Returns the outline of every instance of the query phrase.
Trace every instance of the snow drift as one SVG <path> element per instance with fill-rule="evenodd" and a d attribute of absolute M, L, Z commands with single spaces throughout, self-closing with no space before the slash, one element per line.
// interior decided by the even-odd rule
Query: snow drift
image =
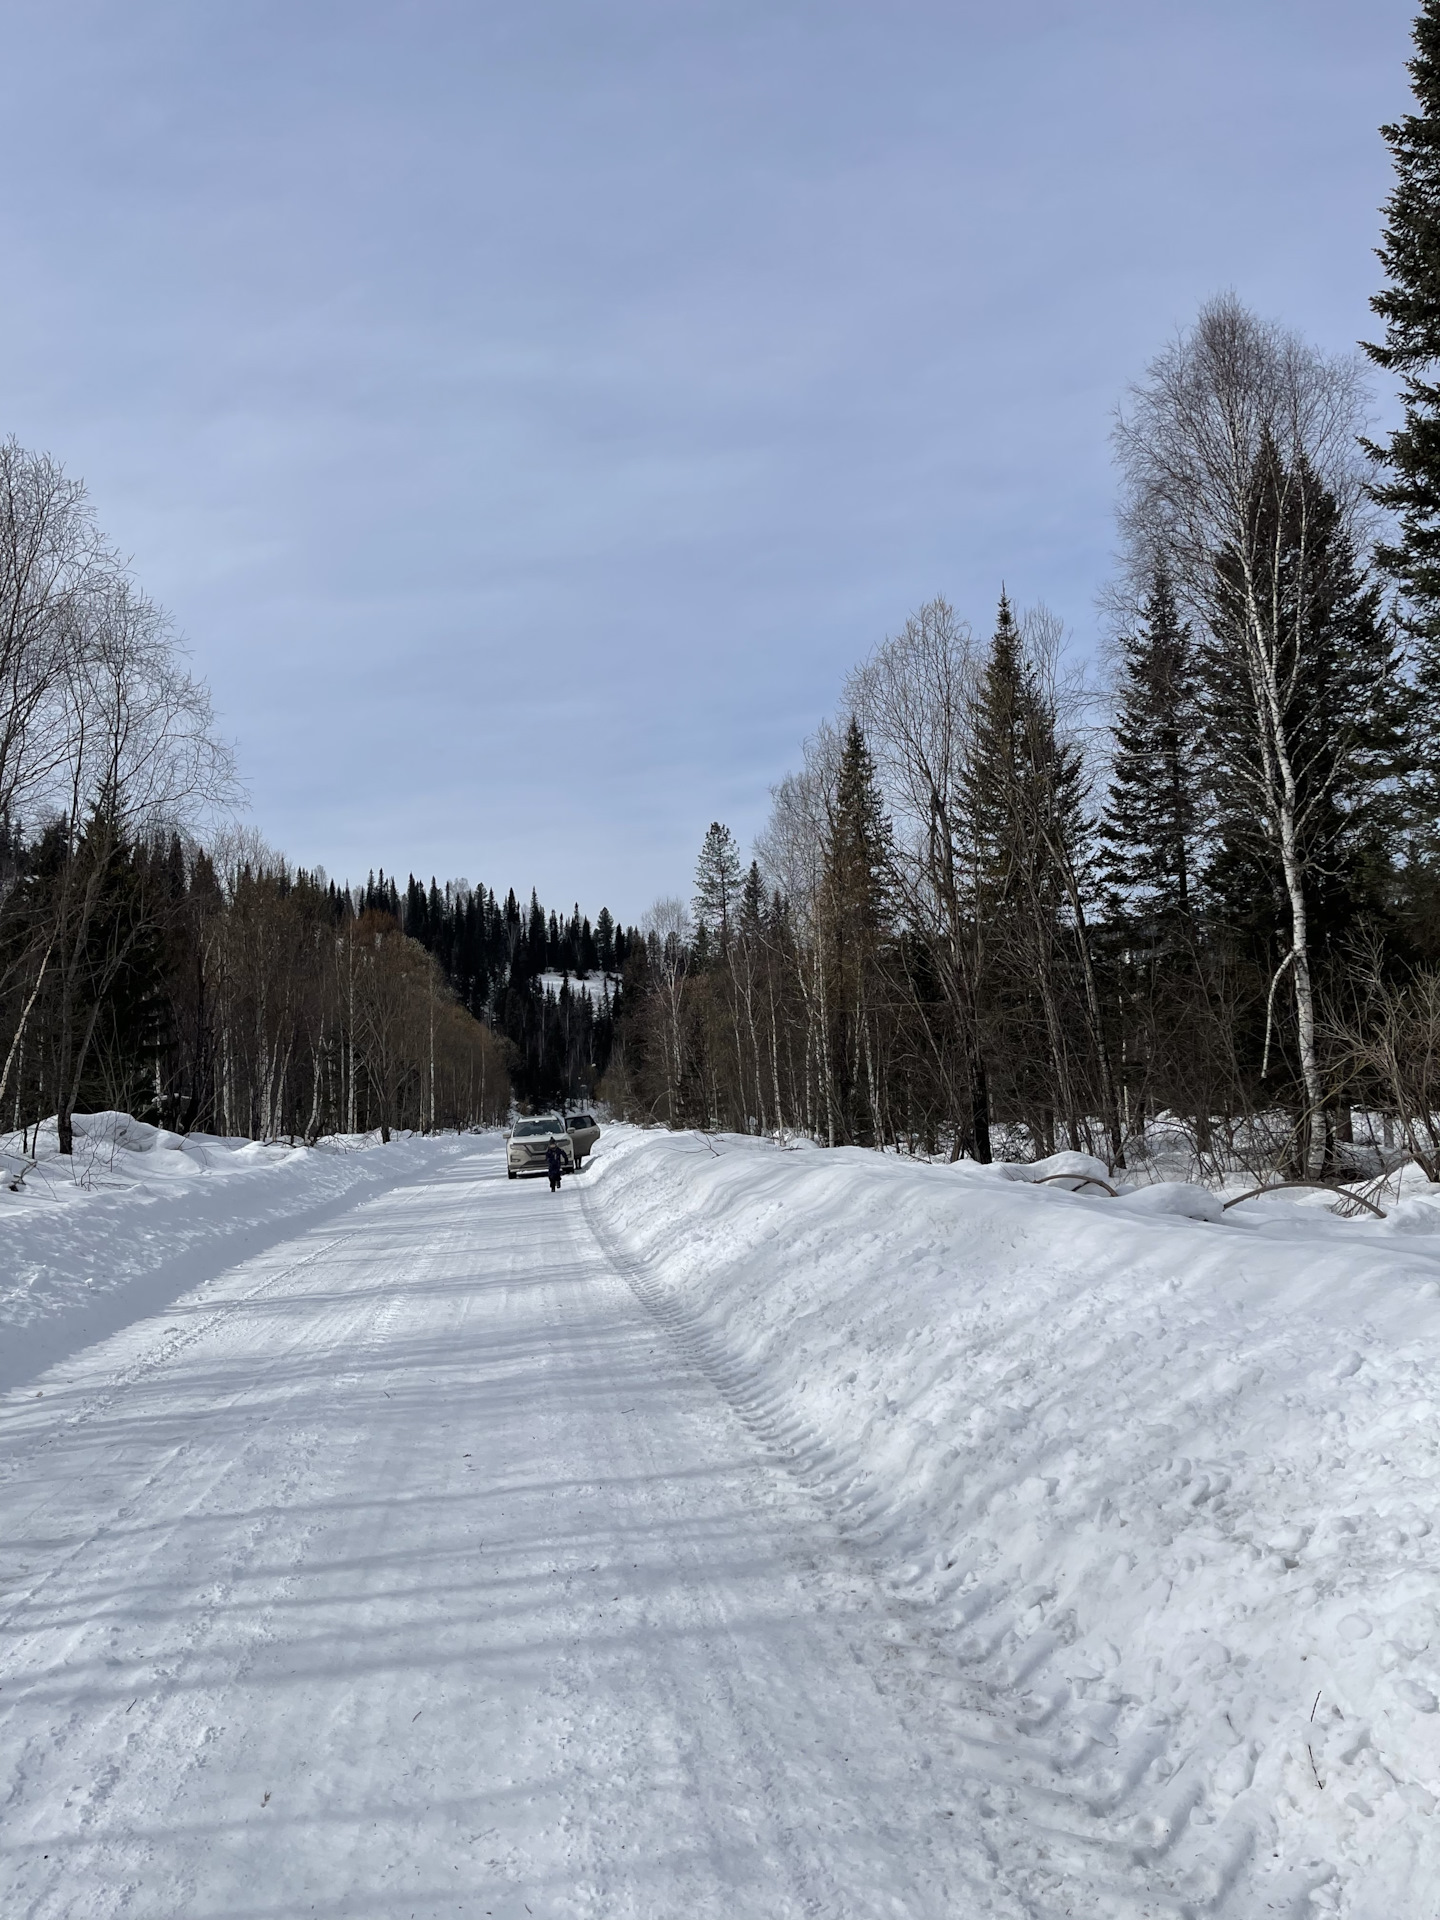
<path fill-rule="evenodd" d="M 1440 1354 L 1440 1194 L 1406 1197 L 1387 1220 L 1339 1220 L 1310 1198 L 1278 1197 L 1222 1213 L 1213 1195 L 1172 1183 L 1114 1197 L 1034 1183 L 1035 1169 L 919 1165 L 860 1151 L 783 1151 L 765 1142 L 649 1134 L 608 1136 L 586 1200 L 592 1219 L 660 1314 L 699 1346 L 713 1375 L 905 1595 L 914 1628 L 943 1642 L 978 1755 L 1018 1792 L 1044 1787 L 1056 1828 L 1114 1842 L 1116 1858 L 1190 1909 L 1388 1916 L 1433 1909 L 1440 1890 L 1440 1431 L 1434 1386 Z"/>

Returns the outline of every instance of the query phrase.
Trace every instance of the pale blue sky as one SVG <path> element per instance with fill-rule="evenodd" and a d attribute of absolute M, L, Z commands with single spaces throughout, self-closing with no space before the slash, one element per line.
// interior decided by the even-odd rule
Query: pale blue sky
<path fill-rule="evenodd" d="M 851 664 L 936 592 L 984 627 L 1003 578 L 1018 601 L 1047 600 L 1090 645 L 1112 542 L 1108 418 L 1126 382 L 1221 287 L 1339 350 L 1366 332 L 1388 158 L 1376 124 L 1404 110 L 1411 0 L 1013 0 L 514 4 L 10 0 L 3 13 L 7 186 L 0 200 L 0 426 L 85 476 L 102 521 L 185 631 L 240 755 L 258 827 L 294 859 L 358 878 L 371 864 L 528 888 L 634 919 L 657 893 L 686 892 L 704 826 L 718 815 L 747 840 Z"/>

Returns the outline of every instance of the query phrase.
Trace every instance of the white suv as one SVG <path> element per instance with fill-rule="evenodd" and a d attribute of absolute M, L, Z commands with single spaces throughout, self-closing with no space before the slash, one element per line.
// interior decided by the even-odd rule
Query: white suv
<path fill-rule="evenodd" d="M 575 1153 L 565 1122 L 559 1115 L 552 1113 L 516 1120 L 506 1144 L 507 1175 L 512 1180 L 524 1173 L 542 1173 L 546 1171 L 546 1155 L 551 1144 L 559 1145 L 563 1156 L 563 1171 L 573 1173 L 575 1169 Z"/>

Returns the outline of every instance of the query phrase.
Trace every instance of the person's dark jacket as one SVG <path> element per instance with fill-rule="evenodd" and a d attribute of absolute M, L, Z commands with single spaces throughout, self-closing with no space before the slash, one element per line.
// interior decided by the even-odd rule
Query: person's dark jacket
<path fill-rule="evenodd" d="M 553 1178 L 562 1174 L 564 1165 L 564 1157 L 562 1151 L 557 1144 L 552 1143 L 548 1148 L 546 1154 L 546 1165 L 548 1174 Z"/>

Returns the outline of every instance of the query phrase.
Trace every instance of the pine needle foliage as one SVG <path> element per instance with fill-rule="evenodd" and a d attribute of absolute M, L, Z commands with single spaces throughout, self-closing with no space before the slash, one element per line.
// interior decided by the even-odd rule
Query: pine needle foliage
<path fill-rule="evenodd" d="M 1121 662 L 1111 779 L 1101 827 L 1101 867 L 1120 917 L 1142 925 L 1157 939 L 1192 925 L 1195 863 L 1204 809 L 1200 703 L 1195 640 L 1190 625 L 1179 617 L 1169 577 L 1158 568 L 1134 630 L 1121 640 Z"/>
<path fill-rule="evenodd" d="M 694 911 L 697 927 L 708 946 L 712 943 L 720 954 L 727 952 L 740 899 L 742 883 L 742 867 L 738 845 L 730 829 L 716 820 L 708 828 L 697 863 L 695 882 Z"/>
<path fill-rule="evenodd" d="M 1377 251 L 1389 283 L 1370 300 L 1373 311 L 1386 322 L 1384 341 L 1365 345 L 1373 362 L 1402 378 L 1403 423 L 1383 446 L 1369 446 L 1382 475 L 1373 488 L 1375 500 L 1397 516 L 1398 537 L 1380 547 L 1378 558 L 1402 586 L 1416 629 L 1431 641 L 1426 654 L 1433 692 L 1440 689 L 1435 652 L 1440 643 L 1440 381 L 1435 377 L 1440 367 L 1440 0 L 1425 0 L 1414 26 L 1415 55 L 1408 64 L 1417 110 L 1381 128 L 1392 154 L 1397 179 L 1386 205 L 1382 244 Z"/>
<path fill-rule="evenodd" d="M 852 715 L 847 725 L 839 763 L 827 859 L 829 887 L 842 937 L 866 941 L 881 932 L 891 915 L 889 868 L 893 835 L 880 792 L 875 764 L 857 719 Z"/>

